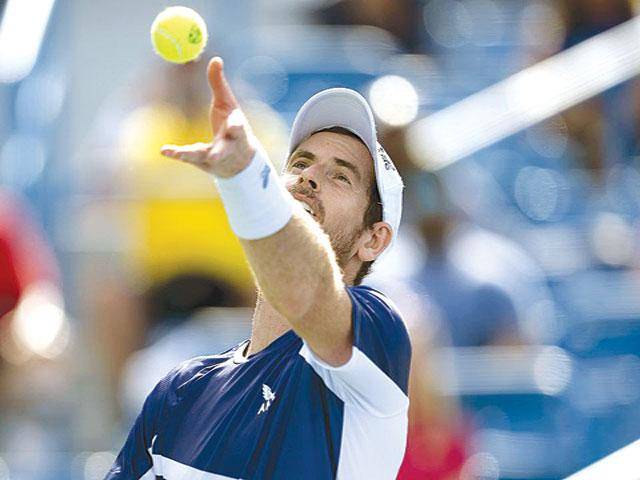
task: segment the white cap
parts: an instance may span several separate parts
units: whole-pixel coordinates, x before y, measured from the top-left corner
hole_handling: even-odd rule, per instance
[[[376,129],[373,113],[365,98],[354,90],[343,88],[330,88],[322,91],[314,95],[300,108],[293,123],[289,146],[288,157],[302,141],[317,131],[333,127],[341,127],[350,131],[360,138],[367,147],[374,161],[374,167],[378,189],[383,208],[383,221],[389,224],[392,230],[392,242],[397,237],[402,211],[402,200],[403,182],[391,159],[377,140]]]

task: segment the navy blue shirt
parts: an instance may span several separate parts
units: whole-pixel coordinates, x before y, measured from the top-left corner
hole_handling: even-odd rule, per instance
[[[405,326],[398,312],[384,295],[369,286],[348,287],[353,306],[352,316],[354,337],[352,356],[346,364],[339,367],[328,366],[314,354],[292,329],[278,338],[263,350],[246,358],[242,354],[247,341],[220,355],[198,357],[183,363],[168,374],[147,397],[143,408],[106,479],[166,479],[306,479],[395,479],[405,451],[408,405],[407,390],[410,356],[410,344]]]

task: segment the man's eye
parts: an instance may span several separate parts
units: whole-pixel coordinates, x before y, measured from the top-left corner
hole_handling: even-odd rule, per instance
[[[291,168],[305,168],[305,162],[301,161],[295,161],[291,166]]]
[[[337,174],[336,178],[340,181],[344,182],[348,184],[352,184],[351,183],[348,177],[342,174]]]

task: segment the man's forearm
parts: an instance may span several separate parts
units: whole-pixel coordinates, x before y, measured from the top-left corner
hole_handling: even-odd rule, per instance
[[[316,222],[307,215],[303,209],[296,206],[292,217],[285,227],[271,236],[256,240],[241,240],[244,249],[261,291],[269,303],[292,323],[305,318],[310,310],[320,302],[331,301],[332,297],[344,294],[343,281],[328,237]]]

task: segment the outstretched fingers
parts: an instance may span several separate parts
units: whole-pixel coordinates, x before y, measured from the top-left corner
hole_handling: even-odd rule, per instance
[[[197,165],[203,164],[209,153],[211,145],[207,143],[196,143],[190,145],[180,146],[167,144],[161,147],[161,154],[168,157]]]

